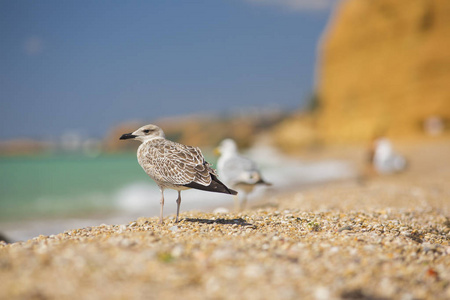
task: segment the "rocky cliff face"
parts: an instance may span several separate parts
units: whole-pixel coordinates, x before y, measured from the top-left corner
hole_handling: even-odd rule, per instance
[[[327,141],[360,141],[370,139],[373,135],[382,133],[394,136],[411,136],[423,134],[423,122],[434,115],[445,121],[450,119],[450,0],[346,0],[341,2],[324,35],[320,49],[321,56],[318,68],[318,93],[321,105],[318,123],[320,135]]]

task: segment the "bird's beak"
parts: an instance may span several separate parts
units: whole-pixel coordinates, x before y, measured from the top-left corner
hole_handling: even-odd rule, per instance
[[[215,147],[217,148],[214,148],[213,152],[216,156],[220,156],[221,153],[219,147]]]
[[[128,134],[123,134],[120,138],[120,140],[132,139],[138,136],[131,134],[133,133],[126,133]]]

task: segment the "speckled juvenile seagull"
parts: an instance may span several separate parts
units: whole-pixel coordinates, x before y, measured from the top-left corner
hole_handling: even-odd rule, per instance
[[[142,142],[138,149],[137,154],[138,162],[144,170],[156,183],[160,187],[161,195],[160,223],[164,222],[163,221],[164,191],[167,188],[178,190],[176,223],[178,222],[179,212],[181,201],[181,191],[191,188],[214,192],[236,195],[237,192],[227,187],[216,177],[216,173],[205,160],[199,148],[180,144],[172,141],[166,140],[163,130],[155,125],[150,124],[142,127],[131,133],[123,134],[120,138],[121,140],[130,139],[138,140]]]

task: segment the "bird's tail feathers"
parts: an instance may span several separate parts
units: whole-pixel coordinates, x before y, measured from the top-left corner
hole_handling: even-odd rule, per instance
[[[184,185],[185,186],[191,188],[208,191],[222,193],[234,195],[238,195],[237,191],[233,190],[229,188],[218,179],[215,175],[211,174],[212,181],[211,181],[210,185],[206,186],[200,184],[195,182],[192,182],[188,184]]]
[[[269,182],[264,181],[261,177],[260,180],[255,183],[258,184],[263,184],[267,186],[272,186],[273,184]]]

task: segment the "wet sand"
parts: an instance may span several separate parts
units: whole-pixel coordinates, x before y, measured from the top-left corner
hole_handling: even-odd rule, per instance
[[[450,144],[447,140],[422,145],[404,145],[399,148],[411,161],[411,168],[405,173],[387,176],[371,176],[276,194],[253,204],[244,212],[218,214],[186,211],[181,214],[182,222],[173,224],[174,216],[167,216],[164,226],[157,225],[158,218],[140,218],[128,224],[108,225],[67,231],[58,235],[38,237],[29,241],[11,244],[0,244],[0,299],[297,299],[450,299],[450,186]]]

